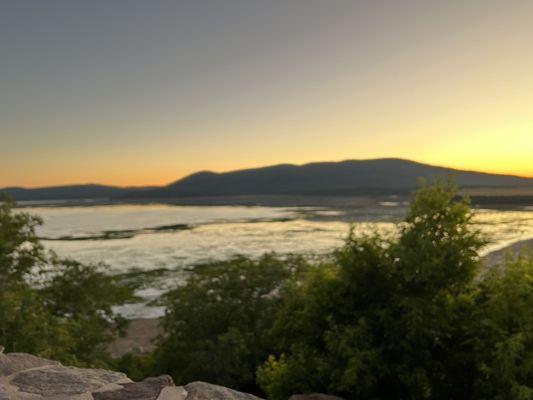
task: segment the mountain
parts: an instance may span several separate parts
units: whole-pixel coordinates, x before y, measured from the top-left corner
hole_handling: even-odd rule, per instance
[[[351,160],[339,162],[330,162],[312,163],[299,166],[288,164],[252,169],[248,169],[223,173],[201,172],[189,176],[167,186],[131,194],[135,197],[157,198],[191,196],[273,195],[348,195],[408,192],[417,187],[421,177],[429,181],[439,178],[445,178],[452,175],[460,187],[522,187],[533,188],[533,179],[506,175],[500,175],[444,168],[401,159],[376,159],[372,160]]]
[[[201,172],[190,175],[169,185],[153,188],[124,188],[96,185],[80,185],[32,189],[12,188],[2,190],[19,200],[50,200],[100,198],[123,200],[128,199],[144,199],[204,196],[269,195],[350,195],[407,193],[417,187],[420,177],[429,181],[450,176],[454,176],[458,185],[463,188],[524,188],[533,189],[533,178],[492,174],[434,166],[406,160],[389,158],[389,159],[358,160],[312,163],[299,166],[287,164],[221,173]]]

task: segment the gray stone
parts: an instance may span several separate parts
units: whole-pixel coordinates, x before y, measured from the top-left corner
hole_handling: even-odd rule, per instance
[[[243,393],[220,386],[201,382],[194,382],[185,386],[175,387],[170,376],[165,375],[154,378],[148,378],[140,382],[132,382],[125,374],[99,369],[86,369],[64,366],[59,363],[25,354],[10,353],[5,355],[0,353],[0,400],[262,400],[257,397],[247,393]]]
[[[157,400],[184,400],[186,399],[188,394],[184,387],[182,386],[167,386],[162,389],[160,394],[157,398]]]
[[[122,388],[115,390],[97,391],[92,393],[94,400],[157,400],[163,388],[171,386],[174,386],[171,376],[165,375],[154,378],[148,378],[140,382],[136,382],[121,384]]]
[[[52,365],[44,368],[31,369],[17,373],[10,383],[12,385],[17,387],[19,391],[28,393],[37,394],[45,397],[65,395],[75,395],[93,391],[105,385],[116,382],[127,382],[128,380],[125,374],[103,370],[93,369],[68,368],[61,365]]]
[[[225,387],[202,382],[194,382],[184,386],[188,394],[186,399],[189,400],[258,400],[259,398],[250,394],[239,392]]]
[[[19,371],[28,370],[26,369],[41,367],[47,365],[61,365],[57,362],[41,358],[28,354],[20,353],[14,353],[4,354],[0,353],[0,377],[10,375]]]

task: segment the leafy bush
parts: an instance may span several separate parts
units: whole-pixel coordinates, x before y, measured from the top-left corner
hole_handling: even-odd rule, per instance
[[[516,264],[511,263],[504,274],[495,273],[482,280],[476,278],[476,272],[480,266],[478,251],[485,242],[478,232],[472,230],[470,223],[471,216],[467,201],[457,200],[454,185],[443,183],[418,191],[404,222],[400,224],[398,237],[391,239],[378,236],[358,237],[350,235],[343,248],[336,252],[334,262],[315,271],[302,283],[287,290],[271,333],[277,349],[258,370],[257,377],[259,383],[271,399],[287,399],[292,393],[311,392],[326,392],[352,399],[435,399],[470,398],[531,399],[533,383],[533,299],[532,262],[523,260]]]
[[[152,376],[157,375],[159,370],[155,365],[154,352],[143,353],[129,352],[114,360],[113,361],[113,369],[124,373],[131,379],[135,381],[140,381]]]
[[[509,259],[504,269],[496,269],[480,283],[475,298],[475,308],[469,325],[475,363],[479,370],[475,380],[475,388],[480,398],[515,399],[533,399],[533,254],[515,260]]]
[[[7,200],[0,202],[0,343],[5,346],[7,351],[27,352],[82,366],[108,366],[110,361],[105,347],[117,334],[119,328],[123,327],[124,321],[112,312],[111,306],[120,304],[133,297],[131,290],[100,271],[99,266],[86,265],[70,260],[63,260],[51,253],[45,251],[35,232],[36,227],[43,222],[38,218],[24,213],[13,212],[13,202]]]
[[[164,321],[165,334],[160,343],[156,356],[156,365],[160,372],[171,374],[177,383],[186,383],[196,380],[202,380],[242,390],[256,392],[255,371],[257,366],[271,350],[269,332],[281,300],[279,294],[285,283],[306,269],[306,263],[300,258],[281,259],[267,254],[257,261],[241,258],[198,267],[185,285],[174,290],[167,294],[165,301],[168,308]]]

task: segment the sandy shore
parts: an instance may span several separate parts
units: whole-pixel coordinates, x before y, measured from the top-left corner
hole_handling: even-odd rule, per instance
[[[528,240],[519,241],[514,243],[499,250],[494,251],[490,253],[484,257],[485,264],[490,267],[493,267],[499,265],[503,265],[507,257],[511,257],[515,259],[521,254],[529,251],[532,252],[533,250],[533,239],[526,239]]]
[[[131,320],[125,337],[115,340],[109,347],[113,357],[119,357],[129,352],[140,353],[144,353],[152,351],[155,347],[153,342],[162,331],[160,324],[162,318],[155,318],[153,319],[137,319]],[[533,238],[527,240],[519,241],[512,244],[499,250],[493,251],[484,257],[485,263],[490,267],[502,265],[508,256],[515,258],[520,254],[527,251],[533,251]]]
[[[160,324],[162,319],[160,318],[144,319],[134,319],[130,321],[125,337],[122,337],[115,340],[109,347],[112,357],[117,358],[129,352],[138,353],[146,353],[154,350],[155,346],[153,342],[162,331]]]

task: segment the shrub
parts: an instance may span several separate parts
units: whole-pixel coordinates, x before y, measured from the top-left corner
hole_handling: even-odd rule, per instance
[[[113,278],[103,274],[98,266],[86,265],[70,260],[60,259],[52,253],[45,251],[36,234],[35,229],[42,222],[39,218],[23,213],[13,212],[14,204],[8,200],[0,201],[0,343],[6,347],[6,351],[26,352],[81,366],[108,366],[110,361],[105,347],[118,333],[118,328],[123,326],[125,322],[112,312],[113,305],[122,303],[132,298],[132,291],[118,282]]]
[[[161,340],[156,355],[156,364],[161,372],[170,373],[177,383],[186,383],[196,380],[202,380],[242,390],[256,392],[255,371],[257,366],[271,350],[270,328],[281,301],[279,294],[283,289],[284,283],[306,270],[306,264],[301,258],[293,257],[282,259],[272,255],[266,255],[257,261],[243,258],[236,258],[231,260],[198,267],[185,285],[166,294],[167,311],[164,321],[165,334]]]
[[[511,263],[505,274],[492,274],[484,280],[476,279],[476,273],[480,265],[478,251],[485,242],[479,233],[471,228],[471,214],[466,200],[458,200],[454,186],[448,183],[440,183],[417,192],[405,221],[399,225],[399,235],[394,239],[377,236],[357,237],[351,234],[342,248],[336,252],[334,262],[309,276],[302,285],[294,285],[287,291],[272,330],[277,349],[258,370],[257,377],[259,383],[271,399],[285,399],[296,392],[326,392],[352,399],[424,399],[477,398],[526,399],[532,396],[533,331],[531,262]]]

